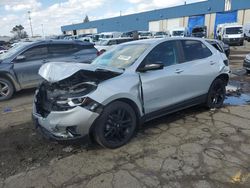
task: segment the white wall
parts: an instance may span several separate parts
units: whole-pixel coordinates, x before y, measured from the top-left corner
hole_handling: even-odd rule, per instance
[[[97,32],[97,28],[88,28],[90,29],[85,29],[77,30],[77,35],[82,34],[96,34]]]
[[[150,22],[149,23],[149,31],[155,32],[160,31],[161,27],[161,21],[152,21]]]

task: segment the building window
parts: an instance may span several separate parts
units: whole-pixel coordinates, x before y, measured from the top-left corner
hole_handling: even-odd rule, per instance
[[[232,0],[225,0],[225,11],[230,11],[231,9]]]

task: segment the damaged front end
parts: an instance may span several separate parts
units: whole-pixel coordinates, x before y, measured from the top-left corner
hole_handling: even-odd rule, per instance
[[[55,72],[51,75],[46,75],[47,80],[44,81],[39,87],[36,92],[33,108],[33,117],[35,118],[37,126],[42,128],[51,133],[54,137],[67,139],[81,137],[88,134],[90,126],[103,110],[103,105],[87,96],[88,94],[95,91],[100,83],[105,80],[112,78],[121,74],[120,72],[113,72],[109,70],[100,69],[97,68],[93,70],[86,70],[80,69],[75,72],[71,71],[70,76],[61,80],[53,75]]]

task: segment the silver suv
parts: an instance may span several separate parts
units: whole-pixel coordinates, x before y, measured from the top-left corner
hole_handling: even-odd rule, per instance
[[[172,38],[167,39],[152,39],[130,42],[119,45],[94,60],[92,64],[49,63],[42,66],[39,73],[46,81],[41,84],[35,95],[33,114],[35,124],[44,134],[57,140],[67,140],[74,139],[86,136],[91,136],[101,145],[108,148],[117,148],[127,143],[134,135],[138,127],[145,122],[164,115],[169,114],[182,109],[201,104],[203,104],[209,108],[220,108],[223,104],[225,96],[225,88],[229,79],[229,71],[228,60],[224,54],[218,51],[212,46],[202,39],[186,38]]]

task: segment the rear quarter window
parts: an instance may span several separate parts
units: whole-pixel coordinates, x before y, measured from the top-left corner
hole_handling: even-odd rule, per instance
[[[212,53],[208,47],[206,45],[199,41],[193,40],[185,40],[181,41],[181,42],[184,55],[184,62],[192,61],[202,59],[204,59],[212,55]]]

